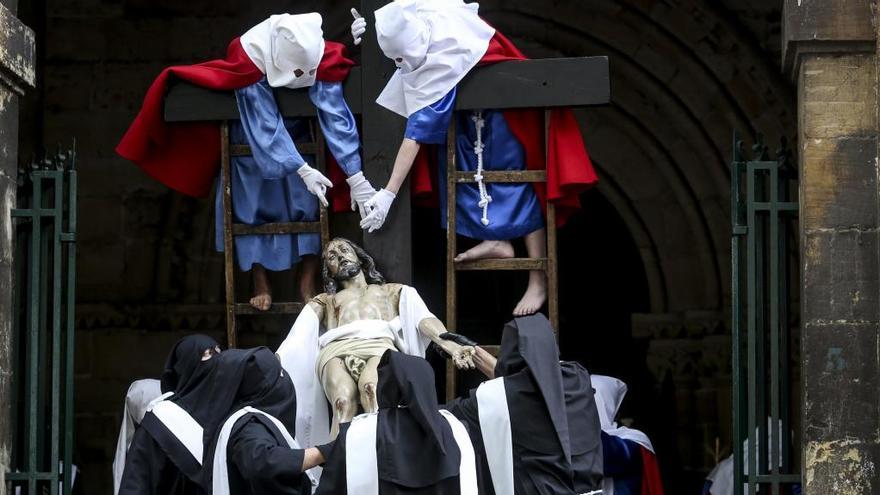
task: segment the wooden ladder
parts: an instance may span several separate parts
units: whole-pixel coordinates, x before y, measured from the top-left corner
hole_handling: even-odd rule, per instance
[[[457,298],[457,272],[464,270],[483,271],[514,270],[518,271],[541,270],[546,273],[548,289],[547,295],[549,319],[558,339],[558,283],[557,260],[557,238],[555,205],[547,200],[546,207],[546,258],[526,258],[488,259],[464,262],[455,262],[456,250],[456,185],[464,183],[475,183],[475,171],[457,171],[455,159],[455,118],[453,118],[447,136],[447,247],[446,270],[447,287],[446,298],[446,326],[450,332],[457,332],[457,315],[455,306]],[[483,171],[483,183],[526,183],[547,182],[547,170],[516,170],[514,171]],[[450,400],[456,397],[457,370],[451,360],[447,360],[446,379],[446,399]],[[547,146],[549,135],[550,109],[544,109],[544,145],[545,163],[547,163]],[[499,345],[480,345],[495,356],[498,351]]]
[[[257,310],[247,303],[236,302],[235,291],[235,275],[234,236],[253,235],[320,233],[322,250],[329,240],[329,226],[327,209],[319,204],[319,221],[274,223],[255,225],[232,223],[231,158],[237,156],[248,156],[252,153],[249,145],[231,145],[230,141],[228,121],[223,121],[221,128],[221,170],[224,186],[223,193],[223,211],[226,312],[227,334],[227,344],[230,349],[237,346],[237,315],[289,314],[298,314],[304,306],[303,302],[273,302],[270,308],[266,311]],[[309,119],[310,134],[316,139],[312,142],[296,143],[297,150],[303,155],[315,155],[316,169],[326,174],[326,157],[324,136],[314,119]]]

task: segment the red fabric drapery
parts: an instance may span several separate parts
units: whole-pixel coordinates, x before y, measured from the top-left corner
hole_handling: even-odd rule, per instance
[[[221,91],[235,90],[258,82],[264,75],[247,56],[237,37],[228,46],[226,57],[193,65],[169,67],[162,71],[149,88],[140,111],[116,148],[117,154],[134,162],[152,177],[173,189],[187,195],[201,197],[208,195],[219,166],[220,156],[220,134],[217,122],[167,123],[163,117],[163,101],[171,76],[205,88]],[[354,63],[346,57],[344,45],[327,40],[324,54],[316,75],[318,80],[331,82],[344,81]]]

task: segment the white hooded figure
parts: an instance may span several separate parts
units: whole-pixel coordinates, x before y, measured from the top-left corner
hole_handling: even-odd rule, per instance
[[[605,434],[634,442],[654,454],[653,446],[646,433],[624,426],[619,426],[615,419],[628,389],[625,383],[617,378],[601,375],[591,375],[591,382],[595,393],[594,395],[599,415],[601,428]],[[614,495],[614,479],[606,476],[604,480],[603,495]]]
[[[130,385],[126,395],[122,420],[113,464],[114,494],[118,492],[125,464],[126,454],[137,427],[152,404],[164,397],[161,391],[160,380],[154,379],[142,379],[134,382]]]
[[[277,88],[284,87],[294,89],[312,86],[315,81],[319,64],[323,56],[325,47],[322,28],[322,16],[317,13],[311,13],[294,15],[286,13],[272,16],[249,30],[241,36],[241,43],[246,53],[251,60],[266,76],[270,86]]]
[[[343,82],[320,79],[318,72],[326,54],[340,52],[332,41],[325,41],[320,13],[292,14],[283,13],[271,16],[245,32],[239,39],[245,54],[265,76],[263,80],[235,90],[240,121],[230,124],[230,145],[249,145],[252,155],[232,157],[231,167],[232,221],[249,225],[319,221],[319,206],[328,207],[326,193],[334,184],[314,166],[316,159],[313,153],[303,155],[297,148],[296,142],[314,142],[317,138],[302,119],[284,118],[275,98],[278,89],[299,89],[307,92],[316,110],[318,123],[329,151],[346,176],[351,191],[352,209],[363,211],[363,203],[376,192],[361,171],[360,141],[355,118],[344,98]],[[263,312],[272,308],[272,292],[267,271],[287,271],[299,263],[298,288],[300,297],[305,300],[313,295],[313,281],[317,279],[320,236],[313,232],[283,234],[266,234],[234,237],[235,257],[241,271],[252,271],[254,291],[249,304]],[[226,249],[222,235],[224,210],[221,177],[215,202],[215,249],[220,253]],[[341,62],[330,57],[328,68]]]
[[[399,70],[394,73],[377,100],[378,104],[405,117],[439,100],[455,87],[481,59],[486,52],[495,30],[478,16],[478,3],[465,3],[461,0],[396,0],[375,11],[377,41],[384,54],[394,61]]]

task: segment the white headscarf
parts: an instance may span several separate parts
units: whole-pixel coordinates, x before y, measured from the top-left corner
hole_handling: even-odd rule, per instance
[[[619,426],[615,420],[620,407],[628,389],[625,383],[616,378],[602,375],[591,375],[591,380],[602,429],[605,433],[638,443],[653,453],[654,449],[647,435],[640,431],[623,426]]]
[[[616,416],[628,389],[625,383],[617,378],[600,375],[591,375],[591,382],[600,420],[601,430],[607,434],[635,442],[653,453],[654,449],[648,437],[643,432],[623,426],[619,426],[615,420]],[[603,495],[614,495],[614,479],[606,476],[603,481]]]
[[[162,395],[160,381],[155,379],[140,379],[131,384],[126,395],[122,421],[113,464],[114,494],[118,492],[125,464],[126,454],[135,432],[136,427],[140,424],[144,416],[156,398]]]
[[[318,66],[323,56],[325,43],[323,38],[321,14],[316,13],[294,15],[288,14],[274,15],[247,31],[240,39],[243,49],[251,60],[266,77],[271,87],[301,88],[313,85],[316,78]],[[301,71],[301,75],[297,78],[296,71]]]
[[[377,40],[385,55],[395,61],[398,69],[392,76],[377,100],[378,104],[405,117],[439,100],[455,87],[480,60],[487,50],[495,30],[478,16],[478,3],[465,3],[461,0],[396,0],[375,11]]]

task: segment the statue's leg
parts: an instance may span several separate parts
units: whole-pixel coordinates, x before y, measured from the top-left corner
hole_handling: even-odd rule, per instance
[[[325,393],[333,406],[333,420],[331,428],[331,437],[334,438],[338,435],[340,423],[348,422],[352,420],[356,414],[358,405],[357,400],[357,385],[348,372],[341,358],[332,358],[325,366],[323,370],[322,383]]]
[[[531,270],[529,274],[528,288],[513,311],[514,316],[523,316],[535,313],[540,310],[547,297],[547,274],[541,270]],[[546,228],[541,228],[526,235],[525,239],[526,249],[530,258],[546,258]]]
[[[374,412],[378,411],[378,406],[376,390],[378,378],[377,369],[382,355],[369,358],[358,382],[358,388],[360,392],[360,400],[365,412]]]

